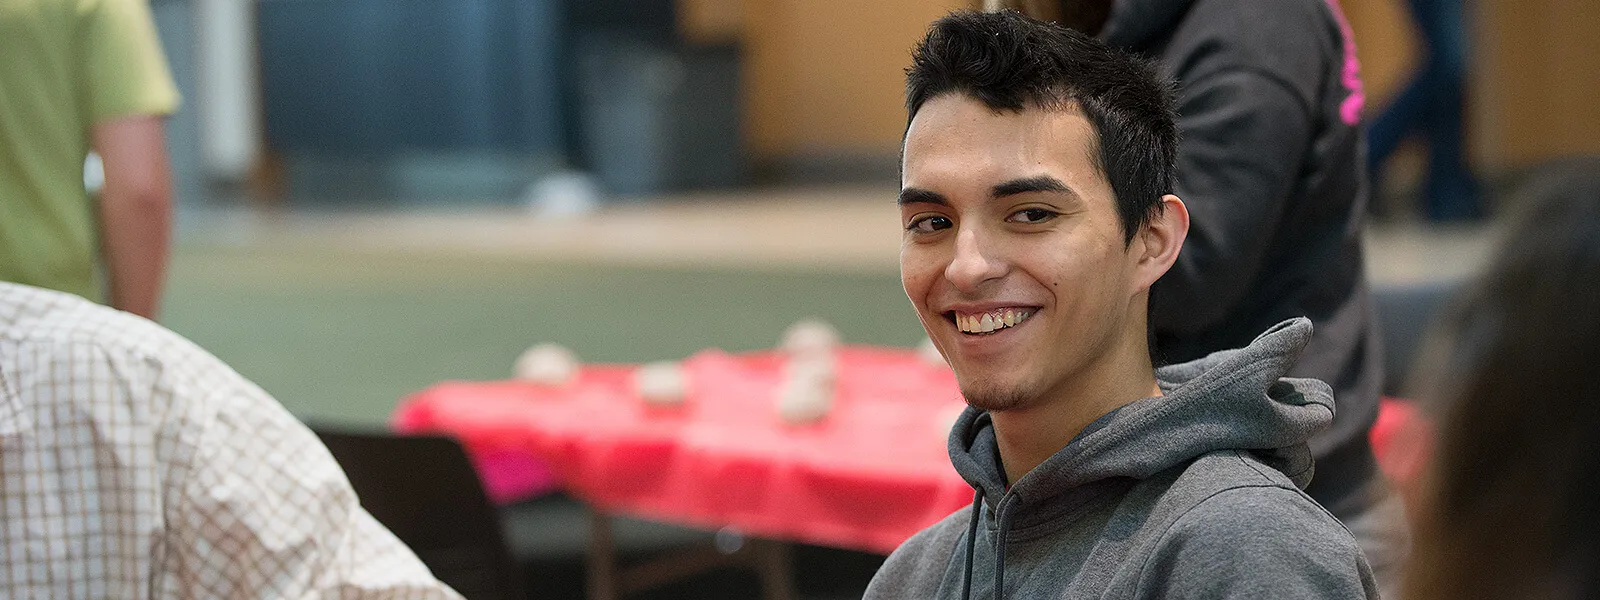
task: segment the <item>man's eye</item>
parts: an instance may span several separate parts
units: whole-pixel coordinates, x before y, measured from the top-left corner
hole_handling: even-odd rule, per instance
[[[1018,211],[1012,214],[1007,220],[1022,223],[1041,223],[1052,219],[1060,215],[1058,213],[1050,210],[1039,208],[1031,208]]]
[[[952,226],[951,222],[947,217],[939,216],[928,216],[913,220],[907,227],[908,230],[919,233],[932,233],[936,231],[946,229]]]

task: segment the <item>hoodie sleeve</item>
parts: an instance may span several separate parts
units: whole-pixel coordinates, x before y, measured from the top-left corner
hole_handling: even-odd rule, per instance
[[[1226,490],[1203,501],[1173,523],[1142,570],[1137,598],[1179,600],[1260,599],[1284,598],[1342,600],[1379,597],[1369,566],[1352,537],[1334,518],[1301,494],[1278,487],[1250,487]]]
[[[1156,330],[1180,333],[1208,330],[1231,314],[1258,274],[1278,220],[1294,198],[1290,198],[1311,134],[1311,106],[1292,84],[1268,71],[1242,67],[1217,70],[1183,83],[1178,98],[1180,137],[1177,195],[1186,203],[1191,221],[1187,239],[1174,267],[1159,280],[1152,298],[1152,320]]]

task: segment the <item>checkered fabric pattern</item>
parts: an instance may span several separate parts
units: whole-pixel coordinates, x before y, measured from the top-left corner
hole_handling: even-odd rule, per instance
[[[318,439],[270,396],[200,348],[154,323],[61,293],[0,282],[0,598],[315,598],[456,599],[460,596],[435,579],[414,555],[362,508],[338,465]]]

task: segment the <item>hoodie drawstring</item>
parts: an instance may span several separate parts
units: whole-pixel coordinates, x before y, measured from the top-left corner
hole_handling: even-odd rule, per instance
[[[1004,576],[1004,565],[1006,553],[1010,513],[1006,510],[1014,499],[1013,497],[1002,499],[1001,506],[997,507],[997,532],[995,564],[994,589],[993,597],[997,600],[1001,600],[1003,592]]]
[[[965,564],[965,575],[963,583],[962,600],[971,600],[971,589],[974,566],[975,544],[977,532],[981,515],[981,507],[985,496],[980,486],[976,491],[973,503],[967,538]]]
[[[962,600],[970,600],[974,565],[977,533],[981,515],[981,509],[985,496],[982,489],[978,488],[974,496],[966,543],[965,572],[962,591]],[[997,511],[997,526],[994,587],[993,591],[995,600],[1000,600],[1003,591],[1005,554],[1010,514],[1001,507]],[[1002,504],[1009,504],[1008,500],[1002,500]]]

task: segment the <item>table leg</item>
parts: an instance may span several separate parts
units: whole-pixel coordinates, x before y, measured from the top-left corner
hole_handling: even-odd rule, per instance
[[[592,506],[590,506],[590,543],[588,555],[587,584],[587,600],[618,600],[617,577],[617,562],[610,515]]]
[[[755,565],[762,581],[764,600],[794,600],[798,598],[794,585],[791,545],[785,541],[760,539],[751,539],[758,552]]]
[[[794,586],[791,545],[782,541],[749,537],[746,546],[732,555],[725,555],[709,547],[694,551],[676,553],[624,569],[618,563],[611,517],[608,513],[590,506],[590,543],[588,555],[587,600],[620,600],[622,592],[646,589],[731,562],[744,564],[756,571],[761,579],[763,600],[797,600],[798,596]]]

